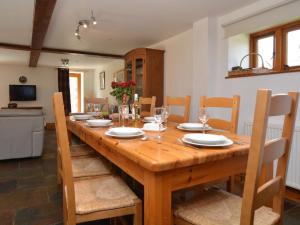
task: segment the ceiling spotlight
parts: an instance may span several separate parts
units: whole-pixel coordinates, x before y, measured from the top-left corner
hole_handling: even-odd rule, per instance
[[[76,35],[74,36],[79,36],[79,27],[76,28],[78,29],[76,29],[74,34]]]
[[[74,34],[77,38],[79,40],[81,39],[80,32],[80,28],[81,26],[86,29],[91,25],[96,25],[97,23],[97,21],[93,14],[93,11],[91,11],[91,15],[90,20],[81,20],[79,21],[76,29]]]
[[[91,11],[91,20],[93,25],[96,25],[97,23],[96,19],[93,14],[93,11]]]
[[[61,66],[64,67],[69,67],[69,59],[65,58],[62,58],[61,61],[62,62]]]

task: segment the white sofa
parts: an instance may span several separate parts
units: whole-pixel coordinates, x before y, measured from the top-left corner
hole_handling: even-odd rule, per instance
[[[30,109],[26,110],[20,109],[2,109],[0,112],[0,160],[18,158],[36,157],[41,156],[43,148],[44,134],[44,116],[42,110],[34,110]]]

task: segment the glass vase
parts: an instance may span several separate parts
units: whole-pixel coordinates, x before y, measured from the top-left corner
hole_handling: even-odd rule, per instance
[[[126,104],[122,104],[120,105],[119,106],[119,120],[120,126],[124,127],[126,122],[129,118],[129,106]]]

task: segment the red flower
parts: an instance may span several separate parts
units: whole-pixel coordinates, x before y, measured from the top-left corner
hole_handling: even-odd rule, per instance
[[[111,86],[113,89],[117,86],[117,82],[113,81],[111,84]]]

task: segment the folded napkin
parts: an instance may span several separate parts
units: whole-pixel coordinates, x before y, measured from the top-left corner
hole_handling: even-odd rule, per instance
[[[159,131],[159,124],[155,123],[145,123],[143,127],[143,130],[148,131]],[[166,128],[161,125],[160,131],[164,131]]]

